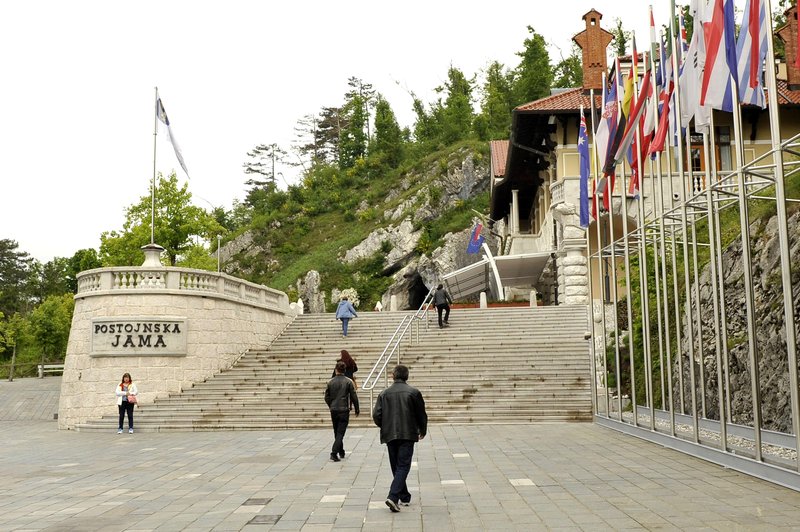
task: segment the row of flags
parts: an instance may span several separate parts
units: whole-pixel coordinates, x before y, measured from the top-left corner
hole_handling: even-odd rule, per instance
[[[617,165],[625,159],[633,171],[626,188],[629,195],[637,198],[640,190],[639,162],[664,150],[667,141],[674,145],[680,142],[692,121],[697,132],[708,132],[712,109],[730,112],[740,103],[765,108],[766,102],[762,78],[762,66],[766,58],[770,33],[766,19],[766,8],[764,0],[747,0],[738,38],[735,33],[734,0],[691,0],[689,9],[694,21],[692,40],[688,43],[683,13],[679,14],[676,30],[671,27],[657,42],[652,6],[650,10],[650,50],[643,53],[644,73],[639,81],[637,41],[632,41],[632,64],[623,78],[618,57],[612,66],[602,89],[600,118],[593,136],[600,170],[591,183],[591,209],[590,199],[588,134],[582,108],[578,142],[581,174],[580,224],[587,228],[591,217],[598,217],[598,194],[602,192],[603,208],[609,210]],[[677,116],[676,98],[680,98],[680,116]],[[674,1],[669,19],[674,21]]]

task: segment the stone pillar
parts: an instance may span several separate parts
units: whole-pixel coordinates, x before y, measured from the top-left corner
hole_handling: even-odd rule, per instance
[[[390,309],[388,309],[392,312],[396,312],[398,310],[397,305],[397,296],[395,295],[391,295],[390,300]]]
[[[580,222],[577,205],[570,203],[560,203],[553,210],[554,218],[560,223],[563,229],[559,245],[557,262],[559,299],[559,304],[589,304],[590,289],[588,279],[588,263],[586,245],[586,230],[580,226]]]
[[[489,308],[488,307],[486,292],[480,292],[480,308],[483,309]]]
[[[518,190],[512,190],[511,217],[510,215],[512,230],[512,234],[517,234],[520,232],[519,219],[519,209]]]

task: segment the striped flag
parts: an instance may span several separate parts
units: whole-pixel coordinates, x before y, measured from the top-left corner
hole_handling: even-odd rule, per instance
[[[692,39],[689,46],[680,81],[680,85],[682,108],[682,125],[687,128],[694,117],[694,129],[699,132],[709,132],[711,110],[706,106],[700,106],[700,95],[702,74],[705,66],[705,46],[703,21],[705,17],[705,0],[692,0],[690,7],[690,12],[694,18]]]
[[[759,0],[747,0],[742,25],[737,43],[737,60],[739,83],[739,101],[744,104],[756,105],[762,108],[766,108],[766,102],[761,74],[762,66],[767,54],[768,45],[767,41],[768,35],[766,23],[765,3]]]
[[[734,103],[732,82],[736,84],[737,73],[734,25],[734,0],[713,0],[710,11],[707,13],[705,39],[706,59],[702,82],[700,100],[701,105],[707,105],[714,109],[732,112]]]
[[[590,169],[590,163],[586,122],[583,108],[581,105],[580,116],[580,124],[577,144],[580,161],[580,182],[579,203],[580,225],[585,228],[589,226],[590,221],[589,214],[588,184]]]
[[[170,123],[160,97],[156,101],[156,118],[166,127],[167,137],[172,145],[177,159],[188,178],[189,174],[179,146],[172,131]]]

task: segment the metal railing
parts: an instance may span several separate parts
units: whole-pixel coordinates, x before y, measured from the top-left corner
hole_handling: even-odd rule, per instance
[[[426,295],[416,313],[412,315],[406,314],[398,325],[383,351],[373,366],[363,383],[362,390],[370,390],[370,404],[374,404],[374,389],[382,374],[385,378],[384,386],[388,388],[388,375],[386,368],[394,356],[400,365],[401,345],[405,338],[409,337],[409,345],[414,345],[414,332],[416,332],[416,342],[419,343],[421,321],[425,321],[426,331],[430,325],[427,314],[433,302],[434,287]],[[416,324],[416,331],[413,329]]]

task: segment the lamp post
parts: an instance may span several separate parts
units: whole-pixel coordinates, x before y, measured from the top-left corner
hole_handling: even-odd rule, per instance
[[[221,235],[217,234],[217,268],[218,274],[221,270],[220,254],[221,240]]]

